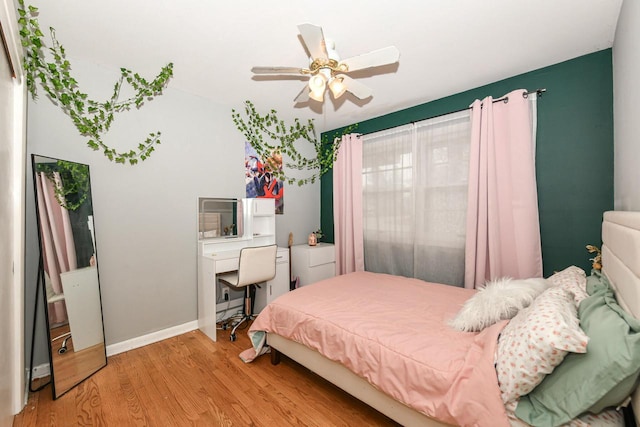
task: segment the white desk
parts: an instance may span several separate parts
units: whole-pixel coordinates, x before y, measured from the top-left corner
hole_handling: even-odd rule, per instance
[[[230,250],[200,256],[198,278],[198,328],[216,342],[216,323],[217,319],[216,304],[217,300],[216,289],[217,274],[238,270],[240,250]],[[276,276],[256,290],[254,307],[257,314],[270,302],[277,297],[289,291],[289,263],[288,248],[278,248],[276,262]]]
[[[237,270],[239,263],[239,255],[242,248],[269,245],[275,244],[275,199],[242,199],[244,233],[239,237],[222,237],[198,240],[198,328],[213,340],[216,341],[217,301],[217,285],[216,274]],[[254,305],[256,313],[277,296],[289,291],[289,262],[288,249],[279,248],[277,254],[276,277],[257,290]]]

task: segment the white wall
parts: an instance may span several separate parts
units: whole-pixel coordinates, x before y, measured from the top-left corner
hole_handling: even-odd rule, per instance
[[[626,0],[622,6],[615,37],[613,50],[614,94],[614,185],[615,209],[640,211],[640,100],[638,96],[640,92],[640,53],[638,49],[638,40],[640,40],[640,3],[636,0]]]
[[[192,321],[197,320],[196,213],[198,196],[244,198],[244,137],[234,128],[230,109],[243,106],[223,106],[193,95],[171,89],[170,83],[163,95],[141,107],[118,115],[105,141],[119,150],[126,150],[144,140],[148,132],[162,131],[161,143],[151,157],[135,166],[121,165],[110,162],[103,155],[88,148],[70,120],[41,93],[37,102],[29,102],[28,129],[28,152],[89,164],[90,168],[106,338],[108,345]],[[308,233],[319,227],[319,184],[300,187],[285,186],[285,214],[277,216],[277,244],[287,247],[288,232],[293,231],[297,241],[302,242]],[[73,72],[82,89],[93,99],[105,100],[119,75],[118,71],[71,59]],[[27,199],[28,270],[34,277],[37,264],[37,240],[32,182],[29,176]]]
[[[12,426],[13,416],[22,409],[25,386],[24,377],[23,308],[24,262],[23,258],[24,242],[24,181],[25,145],[24,137],[25,117],[24,105],[25,98],[21,66],[20,48],[13,2],[2,0],[0,4],[0,20],[7,51],[0,45],[0,184],[0,266],[0,341],[3,345],[3,349],[0,353],[0,426]],[[11,68],[9,61],[14,64]]]

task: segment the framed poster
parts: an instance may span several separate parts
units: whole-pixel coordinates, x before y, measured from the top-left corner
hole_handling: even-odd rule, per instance
[[[245,142],[245,176],[246,198],[275,198],[275,214],[282,214],[284,211],[284,182],[277,179],[273,172],[282,170],[282,156],[278,153],[274,153],[269,157],[265,159],[261,159],[253,147],[247,142]]]

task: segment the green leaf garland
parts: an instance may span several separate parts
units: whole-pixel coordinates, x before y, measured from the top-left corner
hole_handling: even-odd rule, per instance
[[[88,165],[81,164],[57,159],[56,163],[38,163],[35,171],[43,173],[46,177],[53,185],[55,198],[61,206],[69,210],[76,210],[84,203],[87,198],[89,191],[89,169]],[[59,173],[60,180],[56,180],[55,176],[55,172]]]
[[[141,107],[145,100],[151,101],[155,96],[161,95],[169,80],[173,75],[173,62],[164,67],[151,83],[139,75],[121,67],[121,76],[114,86],[113,94],[108,101],[100,102],[89,99],[87,95],[79,90],[77,81],[72,77],[70,63],[66,58],[65,48],[56,40],[54,28],[50,28],[52,46],[48,49],[54,61],[48,63],[43,55],[44,37],[36,17],[39,9],[30,5],[26,8],[23,0],[19,0],[19,14],[20,34],[25,51],[24,65],[26,74],[27,87],[34,100],[37,99],[36,81],[40,84],[54,104],[58,105],[72,120],[80,134],[88,138],[87,145],[94,150],[101,150],[108,159],[117,163],[136,165],[138,161],[147,159],[154,151],[154,147],[160,143],[160,132],[150,133],[143,143],[139,143],[135,150],[119,152],[105,144],[101,136],[108,132],[114,119],[114,113],[130,110],[131,106]],[[134,89],[135,95],[125,100],[119,100],[120,91],[124,80]]]
[[[278,179],[290,184],[295,183],[299,186],[309,183],[313,183],[333,167],[340,144],[342,135],[350,133],[356,128],[357,124],[348,126],[343,132],[334,134],[332,140],[325,134],[321,141],[317,138],[313,121],[310,118],[304,126],[297,117],[292,125],[286,125],[283,120],[278,119],[276,110],[272,110],[265,115],[261,115],[257,112],[253,103],[247,100],[245,104],[246,121],[234,108],[232,112],[232,119],[237,129],[243,134],[250,145],[254,148],[261,159],[267,159],[276,154],[286,155],[290,159],[285,165],[289,168],[301,171],[308,171],[317,170],[311,176],[300,178],[290,177],[285,174],[284,169],[271,170],[272,174]],[[316,157],[308,158],[300,154],[295,145],[299,141],[305,141],[313,145]]]

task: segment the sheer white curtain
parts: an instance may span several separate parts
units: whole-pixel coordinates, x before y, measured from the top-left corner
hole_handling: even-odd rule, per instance
[[[467,190],[470,135],[470,112],[465,110],[393,129],[363,136],[363,218],[366,270],[419,278],[424,280],[461,286],[464,281],[464,260]]]
[[[416,215],[414,263],[415,277],[433,282],[460,285],[464,282],[465,241],[470,135],[471,129],[469,111],[450,114],[421,122],[416,125],[416,151],[417,155],[415,193]]]
[[[363,136],[363,228],[365,263],[365,270],[413,277],[414,202],[413,193],[413,126],[408,125],[395,128],[389,131],[383,131]]]

